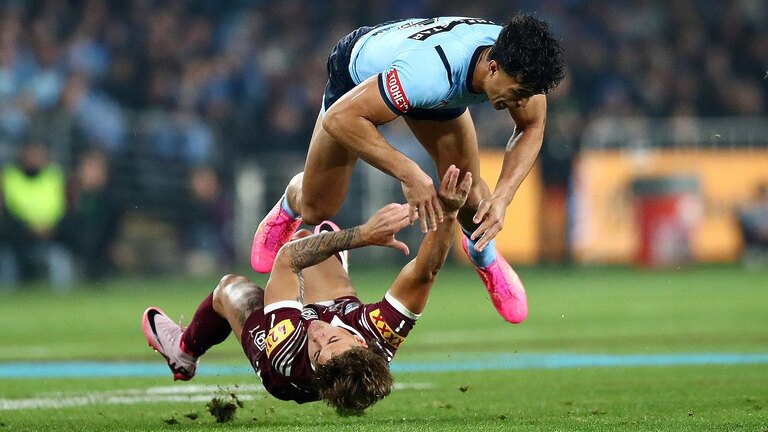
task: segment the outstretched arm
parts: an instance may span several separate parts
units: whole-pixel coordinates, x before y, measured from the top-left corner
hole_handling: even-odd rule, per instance
[[[337,252],[372,245],[391,247],[409,253],[407,245],[397,240],[394,235],[408,224],[408,206],[403,204],[389,204],[372,216],[365,224],[336,232],[328,232],[312,235],[307,231],[300,232],[297,239],[292,240],[281,248],[276,258],[265,293],[265,305],[283,301],[302,301],[302,284],[300,272],[304,269],[323,262]]]
[[[389,294],[414,314],[421,314],[426,304],[430,290],[439,271],[442,267],[454,240],[454,230],[456,217],[459,209],[465,202],[471,187],[472,181],[471,172],[465,173],[463,180],[459,183],[460,172],[453,164],[446,172],[440,186],[439,195],[445,210],[443,221],[438,224],[436,231],[429,232],[423,239],[416,258],[404,267],[389,290]]]
[[[322,125],[327,132],[340,143],[354,152],[366,162],[401,181],[405,196],[410,206],[410,222],[420,219],[422,231],[426,233],[428,229],[433,230],[442,216],[442,210],[431,178],[413,161],[390,145],[378,131],[377,126],[391,121],[398,117],[387,106],[378,89],[377,77],[373,76],[361,83],[338,100],[325,114]]]
[[[535,95],[524,108],[511,108],[509,112],[516,124],[515,130],[507,145],[501,171],[492,195],[481,202],[473,221],[479,225],[472,235],[473,240],[481,239],[475,243],[475,247],[478,251],[482,251],[504,226],[504,218],[506,210],[522,182],[528,174],[539,153],[542,143],[546,117],[546,99],[544,95]]]

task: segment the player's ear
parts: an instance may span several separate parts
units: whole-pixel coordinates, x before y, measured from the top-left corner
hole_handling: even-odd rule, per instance
[[[498,66],[498,62],[497,64],[496,60],[490,60],[488,64],[488,69],[492,75],[498,72],[499,67]]]
[[[366,349],[368,348],[368,344],[367,343],[364,339],[357,335],[354,335],[355,340],[359,343],[361,347]]]

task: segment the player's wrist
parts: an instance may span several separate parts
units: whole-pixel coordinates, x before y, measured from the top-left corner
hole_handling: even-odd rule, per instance
[[[503,203],[507,206],[511,203],[514,196],[514,192],[508,187],[503,187],[497,186],[495,191],[491,194],[490,199],[495,200],[501,201]]]
[[[459,209],[455,209],[457,210],[449,210],[451,211],[446,210],[443,214],[443,220],[448,222],[452,222],[458,219],[458,213]]]
[[[406,161],[402,164],[397,164],[402,168],[402,172],[397,174],[396,175],[399,180],[408,186],[412,186],[416,184],[425,178],[430,178],[414,161],[405,157]]]

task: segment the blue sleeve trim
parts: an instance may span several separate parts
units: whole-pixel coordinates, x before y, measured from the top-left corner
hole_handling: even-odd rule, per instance
[[[444,51],[440,45],[434,47],[438,54],[446,70],[448,79],[449,87],[453,87],[452,71]]]

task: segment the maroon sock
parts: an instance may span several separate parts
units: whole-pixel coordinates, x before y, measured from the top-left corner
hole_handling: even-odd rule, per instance
[[[181,346],[184,351],[196,357],[203,355],[209,348],[222,342],[227,338],[231,331],[228,321],[214,310],[212,302],[212,294],[209,294],[201,303],[198,307],[193,317],[191,322],[182,335]]]

